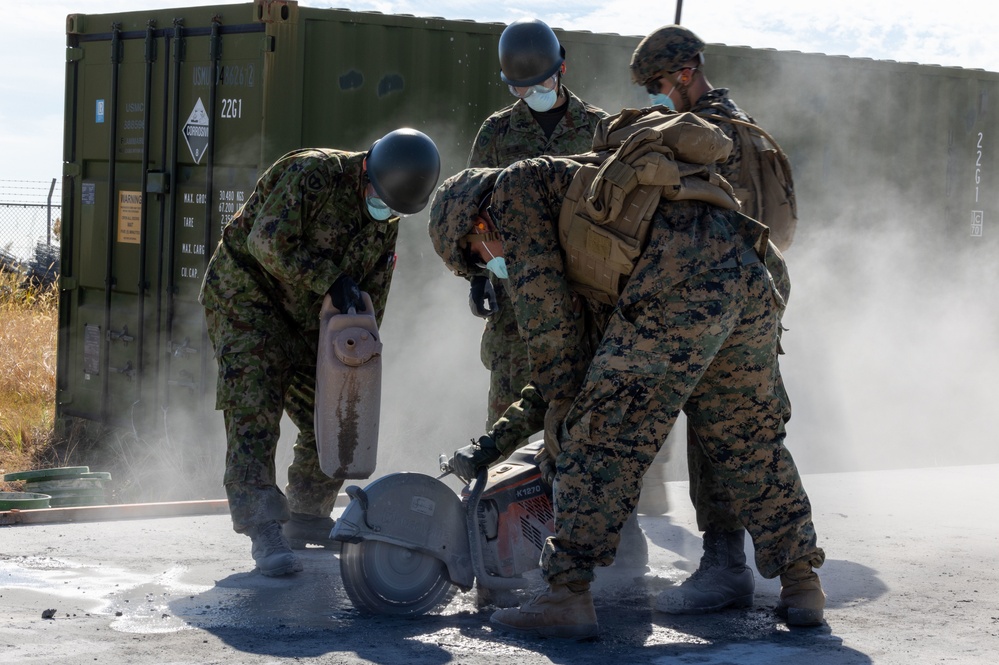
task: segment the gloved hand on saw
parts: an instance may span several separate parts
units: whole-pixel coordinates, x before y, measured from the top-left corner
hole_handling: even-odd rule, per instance
[[[561,450],[561,443],[560,439],[564,421],[573,403],[572,399],[562,399],[549,402],[544,418],[544,446],[537,454],[535,458],[542,476],[543,481],[551,487],[554,483],[554,479],[556,471],[556,460]]]
[[[468,482],[475,478],[479,469],[490,465],[502,457],[502,453],[497,449],[493,440],[489,435],[483,435],[478,441],[474,441],[469,445],[455,451],[449,464],[453,473],[460,478]]]
[[[553,487],[556,473],[555,459],[549,453],[547,448],[542,447],[535,456],[535,462],[539,469],[543,481],[549,488]]]

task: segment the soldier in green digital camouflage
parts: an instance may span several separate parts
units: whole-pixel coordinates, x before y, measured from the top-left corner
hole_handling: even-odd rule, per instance
[[[489,116],[480,127],[468,160],[468,167],[502,168],[518,160],[543,155],[570,155],[589,151],[596,123],[608,114],[576,97],[562,82],[566,69],[564,49],[549,26],[537,19],[522,19],[509,24],[501,34],[498,47],[501,78],[517,101]],[[509,405],[518,400],[530,377],[527,353],[518,331],[517,324],[500,279],[483,268],[475,268],[468,276],[471,283],[470,302],[473,313],[486,319],[481,342],[481,360],[490,373],[490,383],[486,427],[491,427]]]
[[[364,291],[370,295],[377,322],[381,322],[394,269],[398,216],[422,211],[437,183],[441,161],[434,142],[422,132],[399,128],[376,141],[366,153],[326,149],[301,149],[282,156],[261,176],[251,196],[226,226],[208,267],[200,296],[219,368],[216,407],[224,412],[228,451],[224,479],[234,530],[252,537],[251,555],[262,575],[279,576],[303,569],[293,551],[310,543],[332,547],[330,514],[343,480],[329,478],[320,470],[314,428],[316,366],[321,304],[327,292],[341,312]],[[275,455],[282,412],[286,412],[299,431],[284,493],[276,486]]]
[[[678,25],[668,25],[655,30],[643,39],[634,52],[630,65],[632,80],[647,89],[651,103],[682,112],[690,111],[711,122],[733,141],[733,149],[729,158],[718,165],[718,172],[732,184],[745,214],[765,223],[773,223],[765,217],[758,184],[754,184],[754,175],[743,157],[746,148],[743,135],[727,118],[756,123],[731,100],[728,88],[714,88],[706,77],[703,68],[705,43],[689,29]],[[751,605],[755,589],[753,573],[746,563],[744,548],[745,532],[737,515],[732,512],[725,495],[711,477],[711,466],[698,442],[698,431],[688,423],[687,432],[687,456],[691,498],[694,505],[699,529],[703,532],[703,554],[696,572],[680,585],[662,594],[657,600],[656,608],[666,613],[685,614],[712,612],[735,606],[740,607]],[[669,456],[669,448],[665,446],[646,478],[649,487],[663,483],[663,469]],[[776,388],[785,401],[785,420],[790,419],[791,411],[779,373]],[[786,244],[778,239],[777,228],[772,228],[770,237],[785,250]]]
[[[545,543],[540,566],[549,589],[517,608],[496,611],[490,621],[506,629],[557,637],[586,637],[599,632],[589,586],[596,567],[612,563],[622,526],[636,505],[643,477],[682,408],[697,430],[715,481],[726,491],[733,511],[752,537],[759,571],[768,578],[781,575],[780,612],[791,625],[821,624],[825,597],[813,568],[822,565],[825,553],[817,546],[810,504],[790,454],[783,445],[785,404],[777,389],[779,318],[784,302],[766,265],[782,265],[779,255],[771,256],[764,226],[743,215],[699,201],[661,201],[654,214],[649,239],[616,305],[608,312],[574,293],[568,284],[557,227],[562,202],[578,164],[568,159],[545,157],[520,161],[500,172],[469,169],[443,182],[432,203],[429,231],[437,252],[451,269],[459,273],[486,254],[485,242],[502,241],[487,251],[503,257],[509,275],[507,284],[520,328],[527,333],[533,384],[548,407],[545,430],[556,434],[554,490],[556,534]]]

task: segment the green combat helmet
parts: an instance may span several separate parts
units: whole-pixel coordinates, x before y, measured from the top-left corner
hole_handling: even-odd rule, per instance
[[[474,227],[481,203],[491,193],[501,168],[471,168],[460,172],[444,181],[435,193],[431,206],[428,230],[434,249],[449,269],[459,276],[473,275],[478,271],[470,262],[466,244],[466,236],[474,231]]]
[[[633,82],[643,86],[664,72],[672,72],[680,69],[683,65],[703,52],[705,43],[690,30],[678,25],[667,25],[656,30],[643,39],[634,52],[631,60],[630,67]]]

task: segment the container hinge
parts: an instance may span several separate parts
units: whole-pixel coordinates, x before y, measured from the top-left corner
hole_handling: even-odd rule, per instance
[[[119,368],[109,367],[109,371],[112,372],[121,374],[126,375],[130,381],[135,375],[136,371],[133,366],[131,361],[126,361],[124,368]]]
[[[109,341],[122,341],[126,347],[130,342],[134,341],[134,337],[129,335],[128,332],[127,325],[124,325],[121,331],[108,330],[106,334],[106,339]]]
[[[169,344],[170,353],[175,357],[181,357],[184,355],[196,355],[200,353],[198,349],[190,346],[190,339],[186,337],[181,344],[175,344],[171,341]]]
[[[81,61],[84,57],[84,49],[81,47],[66,47],[66,62],[76,62]]]
[[[153,194],[168,194],[170,191],[170,174],[165,172],[149,171],[147,173],[146,192]]]
[[[70,291],[78,289],[78,278],[66,275],[60,276],[59,287],[61,291]]]

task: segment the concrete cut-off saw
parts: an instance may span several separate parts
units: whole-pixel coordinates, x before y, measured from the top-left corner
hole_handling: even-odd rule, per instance
[[[527,588],[536,582],[523,575],[538,568],[541,549],[555,527],[550,487],[544,482],[534,459],[543,444],[539,441],[523,447],[502,462],[484,470],[458,495],[439,479],[451,472],[447,458],[440,456],[442,476],[436,478],[418,473],[395,473],[379,478],[363,488],[351,485],[346,491],[351,500],[331,531],[331,538],[341,542],[340,567],[344,588],[355,607],[368,614],[421,615],[445,606],[459,589],[467,591],[476,586],[480,598],[509,598],[514,590]]]

